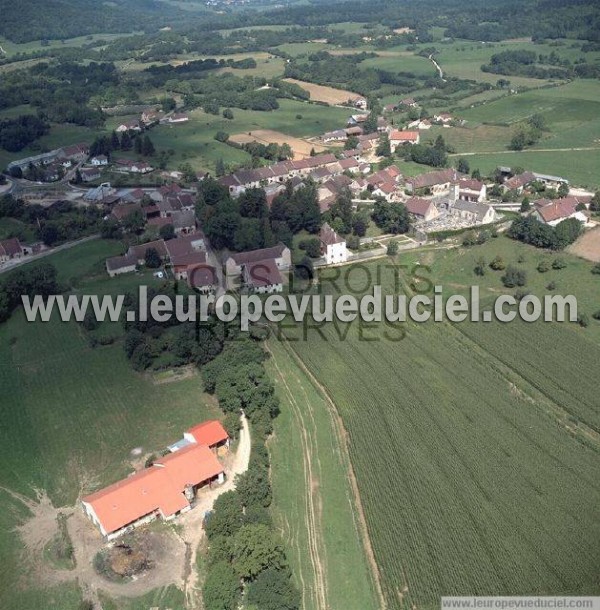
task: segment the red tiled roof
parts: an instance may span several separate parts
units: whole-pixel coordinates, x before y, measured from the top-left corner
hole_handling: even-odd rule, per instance
[[[280,243],[275,246],[267,248],[244,252],[236,253],[232,254],[231,257],[237,265],[246,264],[254,262],[259,262],[271,258],[279,258],[286,247],[283,243]]]
[[[187,432],[193,436],[197,443],[211,447],[217,444],[225,441],[229,438],[227,433],[219,420],[208,420],[191,428]]]
[[[395,141],[413,141],[419,139],[419,135],[418,131],[404,131],[394,130],[389,134],[389,139]]]
[[[197,264],[202,264],[206,262],[206,256],[205,252],[201,251],[194,251],[179,255],[170,255],[171,263],[174,267],[186,267]],[[169,243],[167,241],[167,246]]]
[[[566,197],[564,198],[555,200],[544,206],[538,208],[538,212],[545,222],[550,222],[571,216],[576,212],[576,208],[579,202],[577,198],[573,197]]]
[[[462,176],[456,170],[450,169],[429,172],[407,179],[407,183],[411,184],[415,188],[423,188],[458,180]]]
[[[321,228],[319,235],[321,242],[325,245],[331,245],[344,242],[345,240],[341,237],[330,227],[328,223],[325,223]]]
[[[406,208],[408,212],[417,216],[424,217],[432,204],[432,202],[423,198],[417,197],[410,197],[405,203]]]
[[[193,288],[195,287],[199,288],[207,286],[212,286],[218,284],[218,279],[215,268],[209,265],[203,264],[196,264],[194,265],[189,265],[187,269],[187,275],[188,285]]]
[[[139,519],[158,510],[167,518],[190,505],[183,494],[187,485],[195,486],[213,478],[223,472],[223,468],[209,448],[204,445],[192,444],[174,453],[157,460],[153,466],[142,470],[127,478],[83,498],[82,501],[90,505],[107,533],[114,532]]]
[[[154,248],[157,252],[161,258],[166,257],[167,253],[164,240],[160,239],[142,244],[133,246],[130,247],[129,252],[136,257],[136,259],[140,260],[144,259],[146,253],[148,249]]]
[[[263,287],[281,284],[282,280],[281,274],[273,258],[264,259],[264,260],[249,262],[244,265],[244,271],[245,281],[249,284],[255,287]]]
[[[0,255],[3,255],[11,257],[22,253],[22,247],[20,243],[18,238],[10,238],[5,240],[0,241]]]

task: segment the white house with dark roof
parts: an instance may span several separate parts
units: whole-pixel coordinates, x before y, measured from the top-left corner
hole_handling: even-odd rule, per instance
[[[346,240],[335,232],[328,223],[324,223],[320,230],[319,237],[321,244],[321,252],[327,264],[345,263],[348,259],[348,251],[346,245]]]

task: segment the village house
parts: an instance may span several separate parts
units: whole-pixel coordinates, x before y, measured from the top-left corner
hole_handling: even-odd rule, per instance
[[[158,122],[163,118],[164,114],[161,110],[150,108],[143,111],[141,117],[141,122],[147,125]]]
[[[450,123],[451,121],[452,123],[453,117],[448,113],[440,113],[433,116],[434,121],[441,124],[445,125]]]
[[[547,187],[557,189],[562,185],[569,185],[569,181],[563,177],[551,175],[544,174],[533,172],[534,177],[536,181],[543,183]]]
[[[457,217],[469,224],[475,225],[488,224],[494,222],[497,217],[495,210],[492,206],[481,203],[468,201],[459,199],[452,204],[449,208],[448,213],[453,216]]]
[[[196,229],[196,218],[193,210],[183,209],[182,210],[173,212],[170,217],[176,234],[183,234],[194,233]]]
[[[178,124],[183,123],[189,121],[189,116],[186,114],[179,113],[175,113],[166,117],[165,122],[171,124]]]
[[[136,212],[141,212],[142,210],[141,205],[137,203],[120,203],[112,207],[111,214],[116,220],[120,222],[124,220],[132,214]]]
[[[337,130],[325,133],[321,136],[321,140],[326,143],[337,141],[344,141],[347,137],[346,132],[342,129]]]
[[[338,162],[337,158],[331,152],[302,159],[279,162],[270,166],[255,169],[239,170],[233,174],[219,178],[218,182],[228,188],[229,192],[233,197],[237,197],[247,189],[262,187],[278,183],[282,184],[291,178],[308,176],[311,172],[320,167],[335,166]]]
[[[343,130],[347,138],[348,137],[359,136],[363,134],[363,128],[357,125],[356,125],[345,128],[344,130]]]
[[[230,439],[225,429],[220,421],[216,420],[208,420],[191,428],[183,434],[183,438],[176,443],[168,447],[169,451],[175,452],[191,444],[205,445],[215,453],[219,453],[220,448],[228,449],[230,446]]]
[[[277,268],[281,271],[289,269],[292,263],[290,249],[281,242],[275,246],[251,251],[235,253],[231,254],[225,262],[225,270],[228,287],[233,287],[236,281],[241,278],[243,271],[243,267],[251,263],[264,261],[269,259],[273,259]]]
[[[126,159],[119,159],[115,161],[119,171],[131,173],[137,173],[144,174],[152,172],[155,169],[145,161],[134,161]]]
[[[426,189],[430,190],[432,194],[436,195],[449,192],[451,184],[456,182],[462,178],[466,178],[466,176],[451,168],[429,172],[413,177],[406,179],[406,189],[408,193],[415,194],[422,189]]]
[[[175,276],[178,279],[187,279],[189,268],[195,265],[201,265],[206,263],[206,254],[205,250],[206,246],[204,233],[198,231],[194,233],[182,235],[174,239],[169,240],[165,242],[165,249]]]
[[[459,180],[457,184],[458,190],[458,199],[475,202],[480,202],[485,200],[487,195],[487,186],[482,182],[475,179],[464,178]]]
[[[136,257],[132,254],[127,254],[106,259],[105,264],[107,273],[111,278],[121,274],[135,272],[137,263]]]
[[[221,443],[228,443],[228,438],[224,440],[212,426],[207,426],[204,431],[198,427],[190,429],[179,443],[173,446],[170,453],[156,460],[149,466],[110,486],[83,497],[81,502],[84,512],[105,538],[109,541],[139,526],[160,518],[168,521],[183,513],[189,511],[198,491],[204,487],[215,483],[222,484],[225,479],[225,470],[209,445],[196,438],[213,441],[213,449]]]
[[[166,259],[168,255],[166,248],[165,241],[161,239],[129,247],[128,254],[133,256],[139,265],[145,264],[145,260],[146,252],[151,249],[154,249],[162,260]]]
[[[418,144],[420,140],[420,136],[418,131],[409,131],[391,130],[389,134],[389,139],[390,145],[392,152],[396,152],[398,147],[407,144]]]
[[[0,263],[2,263],[12,259],[18,259],[25,255],[25,249],[21,244],[18,238],[14,237],[0,241]]]
[[[83,182],[90,182],[99,179],[101,175],[100,169],[93,167],[95,168],[82,168],[80,171],[80,175]]]
[[[411,129],[427,130],[431,128],[432,127],[432,123],[427,119],[418,119],[414,121],[413,121],[408,124],[408,128]]]
[[[367,100],[364,98],[360,97],[353,100],[353,105],[357,108],[364,110],[366,110],[368,105]]]
[[[419,197],[411,197],[405,202],[405,206],[408,212],[418,220],[429,221],[439,217],[439,212],[432,200]]]
[[[119,133],[130,131],[142,132],[142,127],[138,119],[133,119],[121,124],[116,127],[115,131]]]
[[[343,263],[348,260],[348,251],[346,245],[346,240],[340,236],[332,229],[328,223],[324,223],[319,233],[319,237],[321,244],[321,253],[327,264]]]
[[[403,106],[407,108],[414,108],[418,107],[418,103],[412,98],[409,98],[411,97],[400,100],[399,105],[399,106]]]
[[[381,183],[373,189],[372,194],[375,197],[383,197],[386,201],[390,202],[399,201],[401,197],[396,184],[392,182],[384,182]]]
[[[187,267],[187,278],[188,286],[194,290],[204,294],[213,293],[219,284],[217,272],[216,268],[210,265],[204,264],[193,264]]]
[[[513,176],[504,181],[503,186],[506,190],[515,191],[519,194],[523,193],[524,188],[536,180],[535,175],[531,172],[527,171]]]
[[[245,286],[254,292],[262,294],[268,294],[276,292],[281,292],[283,289],[283,279],[280,271],[274,259],[269,258],[264,260],[248,262],[242,265],[242,272],[243,282]]]
[[[89,153],[89,145],[82,143],[71,145],[58,149],[57,156],[59,160],[68,160],[73,163],[77,163],[85,161]]]
[[[571,218],[575,218],[585,224],[589,219],[582,208],[586,205],[576,197],[564,197],[564,198],[553,200],[542,199],[534,202],[534,216],[542,222],[551,226],[555,226],[564,220]]]
[[[108,165],[108,159],[106,155],[98,155],[94,157],[92,157],[89,161],[89,163],[93,166],[104,166]]]

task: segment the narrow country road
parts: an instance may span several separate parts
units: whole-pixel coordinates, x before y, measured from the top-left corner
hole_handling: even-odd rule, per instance
[[[541,149],[525,149],[520,151],[510,150],[491,151],[469,152],[452,153],[447,155],[451,157],[472,156],[477,155],[486,155],[507,154],[528,153],[551,152],[560,152],[583,151],[600,151],[600,147],[596,146],[597,147],[583,147],[563,148]]]
[[[66,250],[86,242],[97,239],[101,236],[97,234],[89,236],[80,239],[68,242],[58,246],[33,255],[29,255],[19,259],[11,259],[5,263],[0,264],[0,274],[7,272],[32,261],[38,260],[61,251]]]
[[[438,63],[433,57],[433,54],[429,54],[428,58],[433,64],[436,69],[437,70],[441,80],[444,82],[446,82],[443,71],[441,67]]]
[[[177,518],[177,524],[184,528],[181,537],[187,548],[187,554],[184,578],[184,591],[186,598],[186,606],[191,610],[202,607],[198,602],[198,597],[200,593],[198,583],[198,571],[196,565],[196,558],[199,545],[205,535],[203,523],[205,513],[211,510],[216,499],[225,492],[235,489],[235,477],[247,471],[250,459],[251,447],[251,439],[249,423],[245,415],[241,415],[241,421],[242,427],[240,431],[237,449],[230,462],[226,467],[227,479],[222,485],[200,493],[197,499],[194,509]]]

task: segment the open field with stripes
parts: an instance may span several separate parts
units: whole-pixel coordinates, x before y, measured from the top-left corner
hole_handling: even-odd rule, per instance
[[[600,484],[596,475],[600,464],[600,417],[593,363],[600,359],[600,323],[594,321],[587,330],[572,324],[546,323],[484,324],[408,323],[395,330],[384,325],[330,324],[308,331],[308,339],[291,345],[333,400],[348,432],[350,455],[356,475],[388,608],[437,608],[440,595],[588,594],[600,591],[596,570],[600,557],[597,541],[600,524]],[[472,269],[479,255],[491,260],[498,252],[515,265],[520,254],[531,281],[526,288],[541,294],[549,280],[556,280],[559,294],[580,293],[584,309],[598,302],[590,263],[566,256],[568,267],[556,272],[556,279],[534,271],[539,260],[550,255],[500,238],[473,250],[412,253],[399,260],[410,268],[417,260],[431,267],[431,273],[419,272],[445,287],[445,294],[465,292],[475,280]],[[498,276],[489,270],[482,283],[484,299],[504,292]],[[364,292],[366,270],[350,275],[349,283],[358,294]],[[413,278],[401,270],[401,289],[411,293]],[[385,293],[394,293],[392,276],[382,272]],[[302,338],[300,329],[287,335]],[[376,267],[365,265],[374,276]],[[328,292],[338,292],[329,283]]]

